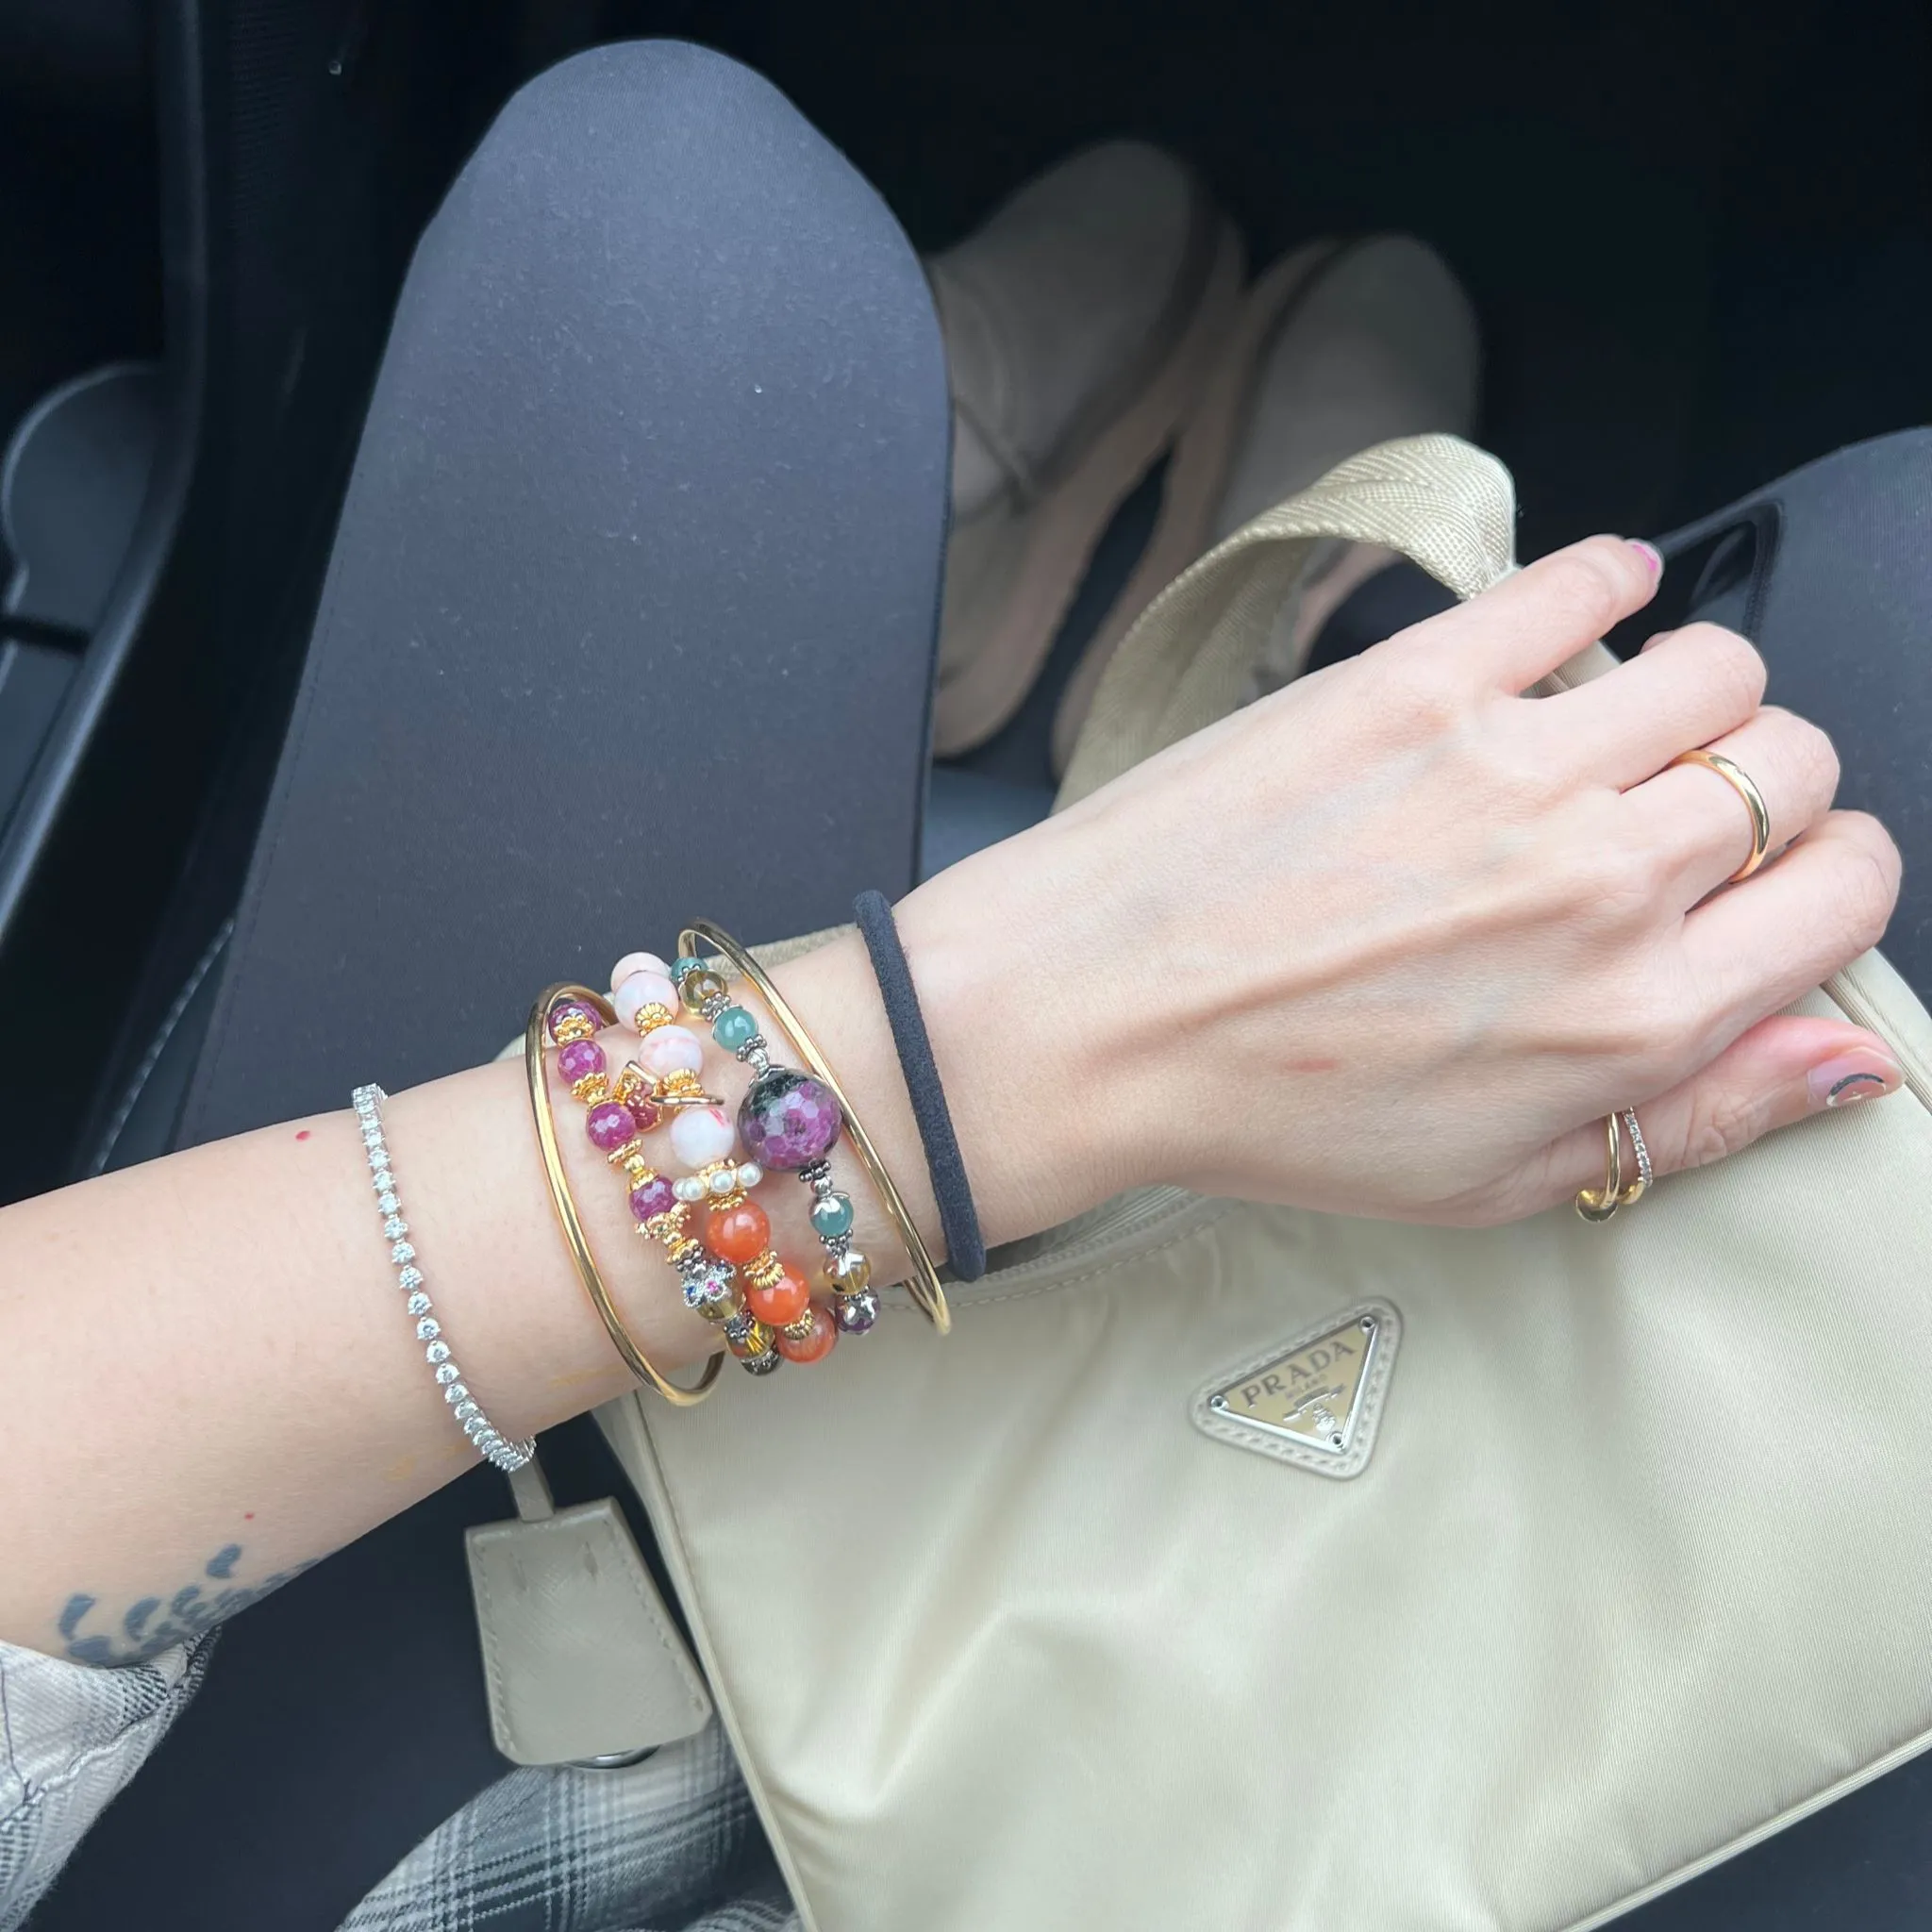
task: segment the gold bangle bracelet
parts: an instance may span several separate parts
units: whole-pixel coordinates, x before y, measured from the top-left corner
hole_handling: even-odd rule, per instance
[[[938,1271],[910,1214],[838,1079],[769,975],[741,945],[712,924],[693,921],[680,934],[678,953],[691,958],[708,954],[724,958],[755,989],[810,1071],[830,1092],[841,1110],[848,1138],[898,1234],[912,1266],[912,1274],[906,1285],[913,1300],[942,1336],[951,1330],[950,1310]]]
[[[711,1357],[699,1382],[690,1390],[675,1385],[658,1371],[633,1339],[605,1283],[589,1245],[560,1157],[547,1080],[544,1043],[549,1013],[559,1000],[572,998],[595,1010],[609,1024],[617,1018],[607,998],[581,986],[565,983],[549,988],[533,1007],[525,1031],[525,1066],[539,1147],[558,1221],[581,1281],[616,1350],[631,1374],[675,1407],[690,1407],[706,1399],[723,1370],[724,1355]]]

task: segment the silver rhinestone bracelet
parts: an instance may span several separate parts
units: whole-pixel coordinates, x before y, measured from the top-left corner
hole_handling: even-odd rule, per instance
[[[525,1466],[535,1455],[534,1441],[510,1441],[492,1425],[464,1382],[433,1307],[403,1213],[382,1124],[381,1108],[388,1096],[379,1085],[359,1086],[352,1094],[392,1266],[419,1342],[425,1344],[425,1360],[457,1424],[482,1457],[508,1474]]]

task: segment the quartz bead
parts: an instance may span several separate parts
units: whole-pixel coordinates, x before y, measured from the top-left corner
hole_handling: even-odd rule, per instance
[[[855,1218],[853,1204],[849,1197],[835,1191],[815,1197],[808,1211],[812,1229],[823,1240],[833,1240],[850,1233]]]
[[[672,1181],[663,1175],[655,1175],[632,1189],[629,1198],[631,1210],[635,1218],[641,1224],[670,1211],[676,1204],[676,1197]]]
[[[605,1072],[608,1066],[607,1057],[602,1047],[593,1040],[588,1039],[571,1041],[559,1051],[558,1066],[566,1083],[573,1085],[591,1074]]]
[[[868,1257],[856,1249],[848,1249],[826,1263],[826,1277],[841,1293],[852,1294],[866,1290],[871,1282],[872,1265]]]
[[[738,1128],[748,1152],[766,1168],[789,1171],[800,1169],[824,1157],[837,1141],[843,1124],[839,1107],[828,1089],[814,1077],[794,1069],[774,1068],[755,1080],[739,1108]]]
[[[695,956],[680,956],[673,963],[670,976],[675,981],[681,981],[687,974],[706,968],[707,961]]]
[[[770,1246],[771,1222],[762,1208],[748,1200],[731,1207],[713,1208],[706,1218],[704,1241],[707,1247],[720,1258],[739,1265],[753,1260]]]
[[[591,1142],[607,1154],[623,1145],[637,1133],[637,1124],[629,1108],[615,1101],[606,1101],[591,1108],[586,1115],[586,1128]]]
[[[674,1150],[682,1164],[694,1168],[727,1158],[733,1150],[736,1139],[730,1117],[718,1106],[678,1108],[673,1119],[670,1135]]]
[[[702,967],[684,975],[678,985],[684,1005],[692,1012],[700,1012],[708,1001],[726,992],[725,981],[717,972]]]
[[[726,1343],[734,1357],[742,1361],[772,1354],[774,1335],[767,1325],[755,1320],[741,1322],[733,1321],[724,1328]]]
[[[789,1268],[785,1268],[770,1286],[763,1288],[746,1281],[743,1288],[745,1305],[757,1318],[776,1329],[797,1321],[806,1313],[809,1303],[809,1291],[807,1283]]]
[[[830,1353],[838,1338],[839,1329],[831,1312],[821,1304],[809,1303],[808,1311],[810,1326],[806,1334],[797,1337],[779,1329],[774,1338],[777,1349],[788,1360],[803,1363],[816,1362]]]
[[[638,971],[628,975],[615,991],[612,1003],[622,1024],[627,1027],[634,1025],[640,1009],[648,1005],[659,1005],[672,1011],[677,1010],[678,995],[669,977],[660,972]]]
[[[697,1036],[683,1026],[666,1025],[652,1032],[641,1041],[637,1054],[637,1062],[658,1080],[677,1072],[698,1073],[703,1065],[703,1047]]]
[[[646,951],[636,951],[625,955],[612,969],[609,982],[613,991],[621,988],[627,979],[637,973],[651,973],[669,980],[671,969],[660,957]]]
[[[712,1037],[718,1046],[734,1054],[758,1034],[758,1024],[748,1010],[740,1006],[726,1007],[712,1024]]]

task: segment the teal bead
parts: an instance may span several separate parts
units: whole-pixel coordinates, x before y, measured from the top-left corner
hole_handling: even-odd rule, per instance
[[[713,1040],[722,1049],[735,1053],[758,1035],[758,1024],[747,1010],[738,1006],[730,1006],[720,1013],[712,1027]]]
[[[670,976],[675,983],[681,983],[686,976],[705,968],[708,962],[698,958],[685,956],[677,958],[673,964]]]
[[[854,1208],[850,1198],[840,1192],[832,1192],[816,1198],[809,1208],[809,1217],[814,1232],[823,1239],[832,1239],[850,1233],[854,1224]]]

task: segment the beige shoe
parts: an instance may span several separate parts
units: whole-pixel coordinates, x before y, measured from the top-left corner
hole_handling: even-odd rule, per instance
[[[1252,286],[1218,368],[1183,433],[1169,469],[1159,523],[1137,569],[1076,667],[1055,717],[1054,771],[1063,773],[1102,673],[1118,643],[1152,599],[1194,560],[1264,509],[1305,488],[1348,457],[1386,440],[1434,431],[1472,434],[1478,404],[1479,343],[1473,306],[1450,269],[1433,250],[1412,238],[1390,235],[1349,243],[1313,242],[1280,260]],[[1389,553],[1363,545],[1336,545],[1318,555],[1275,641],[1263,675],[1273,684],[1295,675],[1326,616],[1361,582],[1393,559]]]
[[[956,755],[990,738],[1015,713],[1040,673],[1074,593],[1114,511],[1169,446],[1198,400],[1239,313],[1244,258],[1237,233],[1183,162],[1147,144],[1119,141],[1085,151],[1022,188],[977,233],[927,264],[946,343],[955,410],[952,514],[936,699],[935,751]]]

